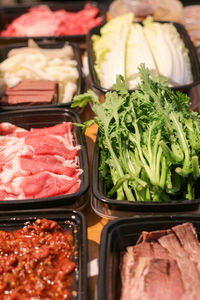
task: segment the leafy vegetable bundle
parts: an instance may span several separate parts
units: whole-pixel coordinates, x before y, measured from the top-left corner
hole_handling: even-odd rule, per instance
[[[190,105],[189,97],[179,92],[175,93],[168,87],[167,82],[163,77],[154,77],[150,75],[149,70],[145,68],[144,64],[140,64],[139,70],[142,81],[137,90],[130,94],[127,91],[124,80],[122,76],[118,76],[115,91],[106,93],[105,98],[105,103],[101,103],[95,93],[90,90],[86,93],[75,97],[72,106],[85,106],[89,100],[93,102],[92,110],[97,114],[94,120],[87,121],[83,126],[85,128],[95,122],[99,125],[99,145],[101,149],[101,164],[100,169],[107,185],[108,197],[114,197],[120,200],[126,199],[130,201],[171,201],[179,199],[187,199],[192,200],[199,196],[198,191],[199,187],[200,169],[199,161],[200,153],[200,115],[188,109]]]

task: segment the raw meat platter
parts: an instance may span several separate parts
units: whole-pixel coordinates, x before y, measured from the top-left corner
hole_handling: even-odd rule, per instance
[[[9,7],[9,6],[1,7],[0,12],[0,23],[2,29],[0,39],[7,42],[16,41],[14,42],[26,41],[28,37],[33,37],[39,40],[46,38],[53,37],[57,39],[65,39],[73,41],[84,41],[87,33],[89,29],[98,25],[105,21],[105,8],[103,4],[95,2],[72,1],[72,2],[61,3],[57,2],[43,3],[39,3],[41,4],[32,6],[23,4],[21,5]]]
[[[24,206],[42,206],[57,205],[61,204],[68,205],[73,203],[87,191],[89,183],[88,165],[87,152],[84,137],[80,129],[71,123],[75,122],[79,124],[80,120],[76,113],[69,109],[59,109],[47,108],[49,109],[32,110],[19,110],[13,113],[9,112],[1,113],[0,120],[1,148],[1,185],[0,206],[7,209],[14,205],[18,207]]]

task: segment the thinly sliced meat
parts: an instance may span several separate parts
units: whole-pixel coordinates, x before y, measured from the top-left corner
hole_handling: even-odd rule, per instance
[[[162,236],[167,234],[171,232],[172,231],[168,229],[166,230],[161,230],[149,232],[143,231],[139,238],[137,242],[137,244],[143,242],[149,242],[154,241],[161,237]]]
[[[7,136],[14,133],[19,132],[25,132],[26,130],[22,128],[16,126],[10,123],[6,122],[2,122],[1,124],[0,122],[0,136]]]
[[[0,124],[0,130],[4,135],[0,135],[0,199],[22,199],[54,196],[64,194],[75,193],[80,187],[80,178],[81,171],[79,167],[78,150],[81,146],[77,145],[73,146],[72,122],[65,122],[49,128],[39,128],[28,131],[18,128],[14,125],[7,123]]]
[[[17,156],[24,155],[32,155],[33,151],[32,147],[30,145],[26,145],[24,142],[24,139],[20,139],[16,137],[12,136],[13,137],[8,136],[7,138],[0,140],[0,163],[1,167],[12,160],[14,158]]]
[[[200,274],[198,271],[197,265],[191,260],[189,255],[184,249],[179,242],[175,235],[176,234],[171,233],[158,239],[159,243],[165,248],[167,249],[177,262],[178,266],[180,270],[181,274],[185,287],[188,298],[188,299],[199,300],[200,298]]]
[[[33,128],[29,131],[32,132],[42,134],[50,134],[59,135],[63,136],[63,135],[71,133],[72,129],[72,123],[70,122],[66,122],[58,124],[57,124],[51,127],[35,128]]]
[[[53,97],[53,92],[49,92],[44,94],[42,93],[39,94],[41,95],[9,95],[7,99],[8,104],[12,104],[29,103],[50,103],[52,101]]]
[[[197,263],[198,269],[200,274],[200,244],[197,238],[196,230],[195,229],[192,223],[184,223],[184,224],[173,227],[172,230],[174,231],[178,238],[185,251],[187,252],[189,256],[193,261]]]
[[[19,156],[15,155],[12,159],[3,165],[0,175],[0,184],[5,184],[11,181],[17,177],[27,176],[39,173],[44,171],[48,171],[57,174],[61,174],[72,177],[78,173],[78,168],[76,163],[70,160],[65,160],[62,156],[54,155],[25,155]]]
[[[34,150],[34,154],[41,155],[59,155],[64,157],[65,159],[70,160],[74,159],[78,153],[78,152],[77,148],[73,147],[66,142],[66,143],[62,140],[61,139],[62,137],[53,136],[49,135],[27,135],[29,136],[25,136],[25,144],[31,146]]]
[[[135,270],[140,262],[141,257],[151,259],[168,259],[170,256],[168,251],[160,245],[158,243],[154,242],[148,243],[150,242],[144,242],[133,246],[127,247],[127,251],[123,256],[122,260],[122,264],[121,275],[123,284],[122,289],[122,295],[123,295],[122,299],[129,299],[130,290],[130,286],[132,281],[132,277],[134,276],[135,272]]]
[[[25,177],[20,177],[16,178],[11,182],[7,184],[0,186],[0,190],[2,194],[6,193],[10,195],[12,194],[14,195],[13,200],[20,199],[30,199],[48,197],[61,194],[68,194],[74,185],[76,187],[75,191],[77,191],[80,185],[77,185],[77,181],[79,180],[79,174],[73,178],[71,178],[65,175],[60,175],[52,173],[46,171],[37,174]],[[0,200],[4,200],[3,198]]]
[[[173,300],[171,299],[181,300],[185,293],[185,288],[181,276],[180,271],[175,260],[161,259],[151,259],[149,262],[149,267],[147,272],[144,276],[144,298],[142,294],[140,299],[151,300]]]

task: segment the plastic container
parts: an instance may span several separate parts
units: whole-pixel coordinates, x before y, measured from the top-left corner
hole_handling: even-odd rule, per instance
[[[74,54],[74,58],[77,62],[77,69],[79,74],[79,78],[77,84],[77,90],[75,95],[77,95],[84,92],[84,80],[83,76],[82,67],[81,52],[79,46],[73,43],[61,41],[49,41],[41,42],[41,41],[37,43],[41,48],[48,49],[59,49],[63,48],[65,44],[71,46],[73,50]],[[5,110],[10,110],[23,109],[27,107],[30,108],[35,108],[33,109],[44,107],[68,107],[71,105],[72,101],[67,103],[62,103],[36,104],[31,104],[33,105],[25,104],[9,105],[5,105],[0,102],[0,109]],[[26,43],[14,44],[6,46],[0,47],[0,63],[6,59],[9,51],[15,48],[20,48],[29,46],[28,45],[27,41]]]
[[[31,5],[25,4],[18,5],[14,6],[4,6],[0,7],[0,25],[1,31],[16,18],[27,12],[31,7],[40,5],[45,4],[43,5],[48,5],[51,10],[54,11],[61,9],[71,12],[77,12],[83,9],[86,3],[85,1],[72,1],[58,2],[50,2],[36,3]],[[80,34],[78,35],[67,35],[51,37],[49,36],[43,36],[33,37],[36,41],[40,41],[46,39],[63,40],[67,40],[73,42],[84,43],[86,38],[86,34]],[[0,37],[0,42],[5,44],[12,43],[16,43],[23,42],[27,41],[27,39],[32,37]],[[100,9],[100,15],[105,21],[106,15],[106,6],[101,3],[93,1],[86,2],[89,3],[96,7]]]
[[[33,223],[37,219],[46,218],[55,221],[66,230],[70,230],[72,233],[74,241],[74,255],[73,260],[78,265],[73,274],[73,283],[72,288],[73,292],[71,300],[88,300],[87,283],[87,261],[88,257],[87,240],[87,235],[86,222],[85,218],[81,213],[71,210],[64,209],[64,210],[55,209],[51,211],[46,210],[44,211],[39,210],[25,211],[15,211],[7,212],[0,215],[0,230],[13,231],[21,228],[25,225]],[[77,294],[77,296],[74,295]]]
[[[131,216],[135,215],[139,213],[143,213],[180,212],[186,211],[197,210],[200,203],[200,199],[192,200],[186,200],[178,199],[175,201],[169,203],[165,202],[134,202],[126,200],[121,200],[111,199],[106,196],[106,188],[105,183],[99,170],[100,164],[100,149],[98,146],[98,138],[94,149],[93,164],[93,178],[92,180],[93,196],[91,204],[95,212],[102,217],[110,219],[126,216]]]
[[[196,50],[186,30],[182,25],[178,23],[172,22],[172,23],[176,28],[184,42],[185,46],[188,50],[189,57],[190,59],[193,78],[193,82],[189,84],[180,86],[172,87],[172,90],[188,93],[189,91],[192,87],[197,85],[200,81],[200,65],[196,51]],[[94,88],[95,88],[101,92],[101,93],[105,93],[111,90],[111,89],[102,88],[94,67],[95,63],[95,54],[93,50],[92,39],[92,35],[97,34],[95,35],[100,35],[100,30],[102,26],[103,25],[95,27],[89,31],[87,38],[87,43],[88,59],[89,67],[91,82]],[[131,92],[134,90],[128,90]],[[166,22],[160,22],[163,23],[168,23]]]
[[[149,231],[167,229],[179,224],[186,222],[191,222],[195,227],[197,231],[198,237],[200,240],[200,216],[191,215],[179,216],[175,215],[173,216],[167,216],[145,217],[123,218],[119,220],[109,222],[104,228],[101,237],[100,249],[99,264],[98,291],[98,300],[119,300],[121,292],[120,267],[120,263],[121,253],[124,252],[127,246],[135,245],[142,231]]]
[[[0,201],[0,210],[20,209],[41,208],[56,207],[64,205],[70,208],[77,209],[83,207],[86,203],[85,197],[88,196],[84,193],[86,193],[89,187],[89,170],[88,161],[87,148],[84,135],[79,127],[74,126],[73,132],[75,143],[81,145],[81,149],[79,151],[79,158],[80,168],[84,170],[80,177],[81,182],[79,190],[76,193],[67,195],[62,195],[50,197],[33,199],[15,200],[4,200]],[[70,109],[58,108],[42,108],[39,110],[30,109],[25,110],[21,110],[10,112],[4,112],[0,113],[0,122],[9,122],[16,125],[26,129],[30,129],[32,127],[39,128],[52,126],[60,123],[69,121],[79,123],[81,122],[78,115],[74,111]]]

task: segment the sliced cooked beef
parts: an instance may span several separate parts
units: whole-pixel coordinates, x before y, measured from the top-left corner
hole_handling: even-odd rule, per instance
[[[192,260],[197,263],[198,269],[200,273],[200,244],[197,238],[197,235],[194,227],[193,224],[189,223],[184,223],[186,224],[179,225],[172,228],[172,229],[175,233],[184,249],[189,255]]]
[[[127,247],[127,251],[122,258],[121,272],[122,288],[120,300],[172,300],[200,300],[200,274],[199,270],[200,260],[200,246],[194,226],[190,223],[186,223],[181,225],[176,226],[171,229],[151,232],[144,232],[140,237],[137,245]]]
[[[148,300],[164,300],[181,299],[185,293],[185,288],[181,276],[180,271],[175,260],[161,259],[153,259],[149,261],[149,266],[147,274],[144,275],[144,295],[143,299]]]
[[[155,231],[149,232],[143,231],[139,238],[137,242],[137,244],[143,242],[149,242],[157,240],[158,238],[169,233],[170,230],[157,230],[159,231]]]
[[[190,256],[184,249],[178,240],[175,234],[171,233],[158,239],[159,243],[165,248],[166,248],[169,252],[176,260],[181,273],[182,278],[185,286],[186,292],[188,292],[188,295],[192,296],[191,300],[192,299],[200,299],[200,274],[198,271],[197,265],[191,260]]]

